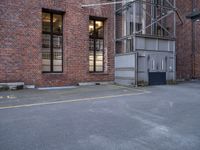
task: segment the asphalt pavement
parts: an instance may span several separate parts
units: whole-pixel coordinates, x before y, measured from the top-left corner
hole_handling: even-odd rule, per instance
[[[131,88],[112,85],[105,85],[81,87],[72,89],[54,90],[27,90],[0,92],[0,150],[200,150],[200,82],[195,82],[189,82],[176,85],[156,86],[140,88]]]

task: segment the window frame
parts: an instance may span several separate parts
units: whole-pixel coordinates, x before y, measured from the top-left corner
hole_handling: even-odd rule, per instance
[[[63,17],[65,13],[66,12],[54,10],[48,9],[43,8],[42,10],[42,14],[45,13],[49,13],[50,15],[50,32],[45,31],[44,32],[42,28],[42,35],[45,34],[49,35],[50,37],[50,71],[43,71],[43,70],[42,68],[42,73],[63,73],[63,69],[64,61],[63,63],[64,58],[64,54],[63,49],[64,49],[63,42],[63,33],[64,29],[63,31],[64,21],[63,23],[64,17]],[[54,49],[53,51],[54,47],[53,41],[54,35],[61,36],[62,36],[62,59],[61,57],[62,63],[62,70],[60,71],[54,71],[54,61],[53,63],[54,59],[53,60],[54,56]],[[53,28],[53,15],[61,15],[62,17],[62,26],[61,33],[54,33]],[[43,25],[42,26],[43,28]],[[43,54],[43,51],[42,52]]]
[[[89,18],[89,22],[92,21],[93,21],[94,29],[94,35],[89,35],[89,42],[91,38],[93,41],[93,48],[94,46],[93,50],[94,54],[93,55],[94,58],[93,63],[93,71],[90,71],[90,69],[89,69],[89,73],[104,73],[105,71],[105,56],[104,58],[105,52],[104,48],[105,44],[105,22],[106,18],[102,17],[100,17],[90,16]],[[103,56],[102,65],[102,71],[97,71],[96,68],[96,40],[103,40],[103,51],[102,58]],[[95,26],[96,21],[102,21],[103,25],[103,37],[98,37],[96,34],[96,24]],[[90,64],[89,63],[89,68],[90,68]],[[89,51],[90,53],[90,50]],[[90,60],[89,61],[90,63]]]

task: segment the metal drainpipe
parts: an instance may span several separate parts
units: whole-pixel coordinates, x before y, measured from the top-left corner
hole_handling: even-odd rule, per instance
[[[115,65],[116,51],[116,6],[114,3],[114,34],[113,32],[114,35],[113,40],[114,38],[114,83],[115,81],[115,75],[116,71],[115,70],[116,70]]]
[[[176,60],[177,62],[177,54],[176,47],[176,43],[177,39],[174,43],[174,69],[173,67],[174,71],[174,77],[173,78],[175,82],[176,80],[176,76],[177,68],[176,64],[177,66]],[[177,29],[176,24],[176,15],[177,15],[175,11],[174,14],[174,37],[177,38],[176,33],[177,32],[176,27]],[[177,8],[177,5],[176,0],[174,0],[174,7]]]
[[[136,50],[136,34],[135,36],[136,30],[136,2],[134,2],[133,5],[133,19],[134,25],[133,23],[134,28],[133,26],[134,30],[134,35],[133,39],[134,37],[133,41],[134,45],[133,43],[134,46],[135,58],[135,87],[138,87],[138,52]]]
[[[192,77],[194,80],[195,76],[195,20],[192,20]],[[195,0],[192,0],[192,12],[196,11],[195,10]]]

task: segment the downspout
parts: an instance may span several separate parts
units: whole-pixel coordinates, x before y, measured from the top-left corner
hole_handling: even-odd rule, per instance
[[[134,32],[133,30],[134,34],[133,41],[134,44],[133,44],[135,56],[135,87],[138,87],[138,52],[136,50],[136,2],[134,2],[133,5],[133,26]]]
[[[191,54],[192,62],[192,79],[196,78],[195,77],[195,73],[196,75],[195,70],[195,32],[196,28],[195,24],[195,20],[192,20],[192,56]],[[192,0],[192,12],[196,11],[195,10],[195,0]]]
[[[175,40],[174,45],[174,53],[173,51],[174,55],[174,75],[173,80],[176,81],[176,77],[177,67],[176,68],[177,62],[176,64],[177,60],[176,58],[177,58],[176,44],[176,40]],[[174,35],[175,39],[177,38],[176,33],[177,32],[176,27],[176,17],[177,11],[175,11],[174,14]],[[176,0],[174,0],[174,6],[177,10],[177,7]]]
[[[115,83],[115,78],[116,70],[115,66],[116,52],[116,4],[114,4],[114,38],[113,36],[114,42],[114,81]]]

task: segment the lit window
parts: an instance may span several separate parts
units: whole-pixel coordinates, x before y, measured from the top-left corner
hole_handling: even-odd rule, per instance
[[[63,30],[63,15],[59,13],[55,13],[47,11],[48,12],[44,11],[42,13],[42,71],[47,73],[54,72],[62,72],[63,70]]]
[[[90,18],[89,25],[89,33],[90,37],[89,46],[89,71],[92,72],[103,72],[104,70],[104,22],[99,20],[91,19]]]

